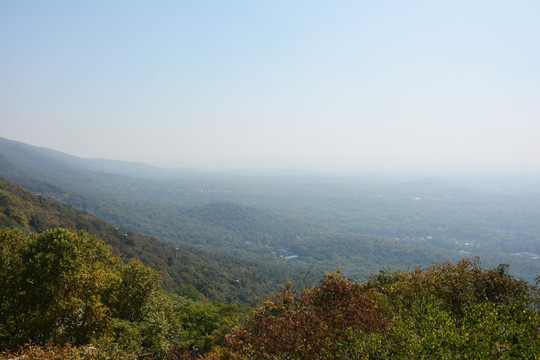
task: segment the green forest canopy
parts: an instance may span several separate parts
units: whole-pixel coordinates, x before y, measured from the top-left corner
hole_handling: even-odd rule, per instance
[[[193,300],[166,292],[160,287],[160,274],[136,261],[124,263],[99,239],[85,232],[74,233],[66,229],[56,228],[37,234],[25,234],[18,230],[0,229],[0,350],[10,350],[30,356],[54,357],[61,353],[64,359],[95,359],[98,353],[103,358],[131,359],[144,353],[155,360],[183,354],[184,359],[412,359],[453,359],[458,355],[465,359],[496,358],[502,359],[533,358],[540,352],[539,330],[540,326],[538,288],[509,276],[504,265],[489,270],[480,268],[478,261],[465,259],[455,265],[447,263],[407,272],[381,272],[364,283],[351,282],[338,272],[326,275],[319,285],[302,291],[294,291],[286,285],[280,293],[251,309],[244,319],[242,309],[234,306]],[[33,345],[16,350],[30,341]]]

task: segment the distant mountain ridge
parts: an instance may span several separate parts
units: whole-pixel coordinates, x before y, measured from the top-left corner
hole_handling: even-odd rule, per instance
[[[47,148],[34,146],[0,137],[0,153],[4,159],[13,163],[17,163],[19,166],[43,168],[45,166],[48,171],[58,172],[67,167],[80,170],[100,171],[118,175],[135,176],[145,177],[150,173],[154,174],[159,173],[165,173],[169,170],[142,163],[95,158],[82,158]]]
[[[202,190],[205,185],[205,179],[189,178],[186,183],[190,190],[186,193],[184,189],[180,193],[183,198],[178,201],[173,197],[179,192],[165,189],[169,185],[165,180],[138,178],[119,174],[119,171],[109,173],[104,171],[116,164],[121,164],[124,168],[133,166],[137,173],[156,168],[142,164],[82,159],[52,150],[35,147],[12,141],[0,139],[0,175],[32,191],[68,204],[91,213],[113,223],[147,234],[158,236],[162,240],[173,243],[184,241],[201,245],[231,237],[242,238],[241,242],[259,239],[259,244],[264,245],[270,240],[285,235],[288,239],[307,231],[306,226],[317,228],[315,224],[292,221],[288,218],[272,212],[232,202],[227,200],[227,192],[223,192],[224,200],[216,202],[215,197],[219,198],[220,194]],[[174,222],[182,231],[171,233],[168,228]],[[212,198],[206,201],[206,194]],[[202,200],[193,201],[196,196]],[[276,223],[279,228],[276,234]]]

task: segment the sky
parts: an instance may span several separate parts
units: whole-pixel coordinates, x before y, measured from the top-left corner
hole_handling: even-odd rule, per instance
[[[540,171],[540,1],[340,1],[277,1],[162,1],[98,1],[5,1],[0,1],[0,137],[49,148],[82,157],[137,161],[165,167],[220,168],[279,168],[340,171],[428,169]]]

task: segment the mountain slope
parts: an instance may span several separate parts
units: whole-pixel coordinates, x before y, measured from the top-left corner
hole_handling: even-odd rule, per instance
[[[58,202],[34,194],[19,186],[0,177],[0,227],[15,227],[26,231],[39,232],[57,226],[65,227],[75,231],[85,230],[103,240],[119,255],[124,258],[136,258],[160,271],[166,287],[170,289],[177,289],[183,285],[191,285],[212,299],[232,302],[253,303],[256,299],[278,289],[278,285],[287,280],[286,271],[258,262],[252,262],[210,253],[184,245],[173,246],[159,241],[155,237],[141,235],[133,231],[119,228],[97,217]]]
[[[177,193],[165,189],[168,184],[156,178],[148,179],[137,178],[104,171],[109,167],[93,169],[95,165],[102,162],[78,158],[47,149],[39,148],[0,138],[0,175],[34,192],[60,201],[95,215],[117,225],[155,236],[173,244],[182,243],[216,248],[223,252],[245,257],[252,257],[253,252],[257,253],[256,257],[268,257],[272,252],[260,248],[267,245],[281,246],[295,238],[318,229],[316,224],[278,214],[273,212],[228,201],[219,202],[220,193],[201,190],[191,191],[205,185],[208,179],[181,177],[173,183],[177,186],[183,186],[180,199]],[[129,163],[138,173],[147,169],[146,165]]]
[[[324,271],[332,271],[340,267],[356,278],[364,278],[387,266],[404,270],[416,266],[448,261],[467,256],[481,256],[484,264],[492,267],[504,262],[511,265],[510,273],[533,282],[540,265],[534,257],[538,252],[540,194],[485,193],[463,188],[448,189],[448,183],[427,179],[407,183],[371,184],[354,178],[347,179],[259,177],[202,173],[180,174],[164,171],[161,177],[155,174],[152,168],[141,164],[82,159],[0,138],[0,175],[46,197],[55,199],[102,218],[117,226],[132,229],[170,243],[189,245],[214,255],[219,262],[222,256],[234,261],[268,265],[249,271],[250,276],[275,268],[287,267],[282,273],[290,273],[292,265],[280,258],[291,254],[300,256],[294,260],[299,273],[308,269],[319,276]],[[128,170],[145,176],[126,176]],[[198,288],[204,287],[202,276]]]

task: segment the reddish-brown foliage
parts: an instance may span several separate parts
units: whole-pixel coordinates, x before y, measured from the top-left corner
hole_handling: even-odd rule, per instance
[[[324,358],[333,353],[339,344],[348,341],[352,333],[359,337],[362,333],[379,332],[386,330],[389,324],[378,307],[378,295],[375,291],[364,290],[361,285],[350,282],[338,273],[326,274],[320,286],[298,293],[287,290],[272,301],[268,301],[252,313],[245,328],[235,328],[227,339],[231,351],[224,350],[223,358],[241,358],[245,356],[262,359],[283,358],[314,359]]]

